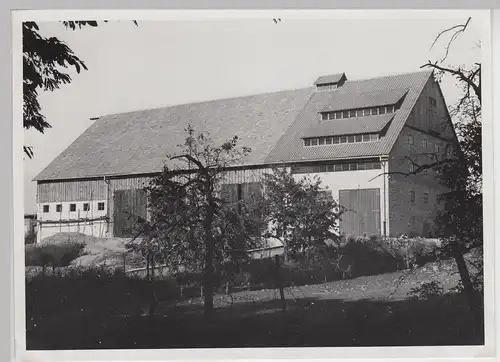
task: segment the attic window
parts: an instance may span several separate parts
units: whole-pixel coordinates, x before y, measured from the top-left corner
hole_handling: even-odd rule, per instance
[[[395,105],[391,105],[387,106],[384,106],[368,108],[351,109],[347,110],[336,111],[320,112],[320,117],[322,121],[350,118],[359,117],[373,116],[386,114],[393,113],[399,108]]]
[[[381,169],[381,162],[372,161],[360,161],[358,162],[342,163],[340,162],[330,163],[322,165],[312,165],[296,166],[292,168],[292,173],[297,174],[311,173],[328,172],[356,171],[372,170]]]
[[[369,134],[360,134],[344,136],[323,137],[305,138],[304,141],[304,146],[308,147],[313,146],[320,146],[336,144],[348,143],[352,143],[371,142],[378,141],[380,137],[378,133],[371,133]]]

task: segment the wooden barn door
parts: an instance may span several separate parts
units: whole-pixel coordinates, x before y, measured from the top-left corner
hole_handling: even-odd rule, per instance
[[[147,216],[147,202],[146,191],[141,189],[128,189],[126,190],[116,190],[114,193],[113,231],[115,237],[133,237],[136,230],[135,231],[138,222],[141,218],[145,220]]]
[[[355,189],[351,190],[339,190],[339,202],[345,209],[340,222],[340,231],[345,234],[354,236],[373,235],[381,235],[380,224],[380,189]]]

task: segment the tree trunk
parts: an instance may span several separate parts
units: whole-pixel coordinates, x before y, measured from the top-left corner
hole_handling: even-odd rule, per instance
[[[214,215],[213,206],[209,199],[209,206],[207,212],[206,218],[204,223],[205,241],[205,257],[204,278],[203,282],[204,292],[204,314],[208,315],[212,313],[213,309],[213,263],[214,241],[212,233],[212,226]]]
[[[482,335],[484,332],[484,318],[483,309],[478,299],[478,295],[474,289],[466,263],[457,240],[451,241],[451,245],[454,256],[463,286],[468,302],[469,306],[474,322],[474,326],[475,332]]]
[[[278,286],[280,293],[280,297],[282,305],[282,310],[286,312],[286,302],[284,294],[284,290],[283,281],[280,268],[279,255],[276,255],[275,257],[276,269],[276,273],[277,277],[276,278]]]

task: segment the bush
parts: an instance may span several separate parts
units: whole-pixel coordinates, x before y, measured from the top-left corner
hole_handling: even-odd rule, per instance
[[[85,243],[62,242],[64,243],[52,244],[44,244],[40,245],[26,246],[25,251],[25,266],[39,266],[44,267],[48,266],[57,267],[68,266],[75,259],[82,255],[85,247]]]
[[[31,245],[35,243],[36,241],[36,233],[33,229],[29,229],[31,230],[25,235],[25,245]]]
[[[442,296],[444,292],[444,290],[442,286],[439,282],[435,281],[425,282],[420,285],[420,286],[412,288],[407,294],[407,299],[412,300],[425,300],[437,297]]]

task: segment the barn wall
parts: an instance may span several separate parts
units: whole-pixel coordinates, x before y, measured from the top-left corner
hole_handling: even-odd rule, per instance
[[[410,172],[409,155],[420,165],[435,162],[428,155],[435,155],[441,159],[445,157],[446,149],[454,143],[447,140],[453,140],[453,130],[450,123],[447,119],[446,105],[440,91],[439,85],[431,78],[424,88],[390,154],[389,161],[389,171],[390,175],[389,188],[389,202],[391,230],[392,235],[396,236],[406,233],[413,233],[418,235],[429,236],[433,234],[436,212],[439,208],[438,195],[447,190],[438,182],[436,170],[430,170],[413,175],[406,176],[397,172],[406,173]],[[429,100],[429,96],[436,100],[436,106],[432,107]],[[440,131],[439,138],[431,133],[432,129]],[[416,200],[411,200],[412,191]],[[437,145],[440,150],[435,150]]]

